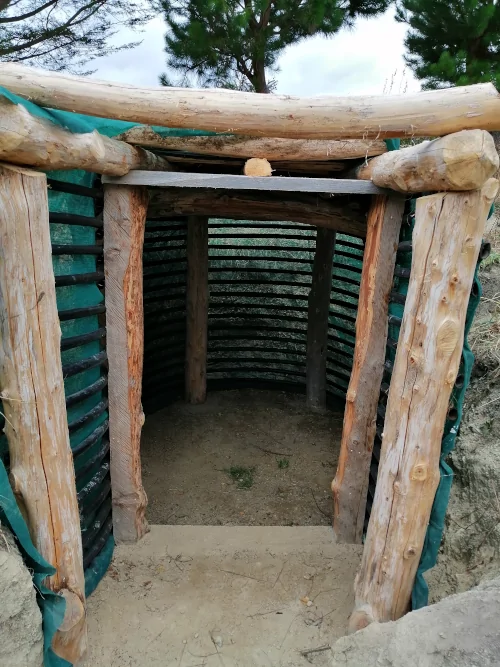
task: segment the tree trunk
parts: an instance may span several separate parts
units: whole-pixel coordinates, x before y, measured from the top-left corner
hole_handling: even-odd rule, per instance
[[[266,94],[270,93],[266,79],[266,75],[265,68],[263,60],[256,59],[253,65],[254,75],[252,83],[254,86],[256,93],[262,93]]]

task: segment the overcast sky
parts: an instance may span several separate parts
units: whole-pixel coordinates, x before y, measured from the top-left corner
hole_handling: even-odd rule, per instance
[[[381,94],[385,92],[400,93],[418,90],[420,86],[409,70],[405,70],[403,58],[406,26],[395,21],[393,8],[383,15],[373,19],[358,20],[353,31],[344,30],[330,38],[314,37],[288,48],[280,59],[280,71],[277,76],[278,85],[277,92],[291,95],[354,94]],[[125,82],[137,85],[151,86],[158,85],[158,78],[165,68],[164,40],[165,24],[159,17],[150,22],[140,37],[143,41],[139,47],[97,60],[93,63],[97,70],[93,77],[106,80]],[[117,37],[121,44],[137,38],[128,31],[122,31]]]

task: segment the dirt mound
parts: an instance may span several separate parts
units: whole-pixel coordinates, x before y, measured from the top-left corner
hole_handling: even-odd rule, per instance
[[[373,623],[365,629],[337,641],[332,648],[330,667],[357,667],[372,665],[391,667],[446,667],[452,665],[456,667],[495,667],[499,664],[500,646],[500,635],[498,631],[498,616],[500,609],[500,578],[469,592],[448,598],[436,605],[424,608],[407,615],[395,622],[379,624]]]
[[[4,526],[0,525],[0,666],[5,667],[42,667],[43,661],[43,646],[42,617],[36,601],[36,597],[30,572],[24,563],[12,535]]]

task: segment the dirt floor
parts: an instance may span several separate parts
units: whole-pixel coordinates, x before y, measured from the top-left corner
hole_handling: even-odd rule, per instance
[[[306,667],[310,665],[327,665],[328,655],[323,649],[345,633],[348,618],[353,606],[353,582],[361,554],[361,546],[335,544],[332,529],[327,527],[251,527],[153,526],[150,533],[137,544],[117,546],[112,566],[88,602],[89,636],[90,653],[85,667]],[[321,651],[306,652],[323,647]]]
[[[331,525],[332,502],[330,486],[335,473],[342,431],[343,407],[320,415],[306,409],[304,396],[272,391],[236,390],[210,393],[205,404],[194,407],[181,402],[146,417],[141,444],[144,483],[149,502],[147,516],[151,524],[224,525]]]

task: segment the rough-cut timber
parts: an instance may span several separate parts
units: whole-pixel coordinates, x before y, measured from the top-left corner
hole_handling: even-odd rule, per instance
[[[297,177],[250,177],[243,175],[200,173],[162,172],[142,171],[137,170],[120,177],[103,176],[103,183],[112,183],[118,185],[144,185],[154,187],[211,188],[245,190],[250,190],[339,194],[385,194],[386,190],[379,188],[369,181],[352,179],[313,178]]]
[[[249,191],[235,191],[196,189],[150,189],[149,218],[158,218],[179,215],[203,215],[208,214],[213,217],[269,221],[283,220],[333,229],[341,233],[363,238],[366,234],[366,214],[359,207],[359,199],[352,205],[346,199],[325,197],[318,195],[295,193],[262,193]]]
[[[142,485],[140,450],[140,437],[144,418],[141,402],[144,337],[143,316],[143,280],[142,253],[148,196],[146,189],[138,187],[124,187],[106,186],[104,201],[104,253],[107,348],[109,367],[108,385],[110,450],[114,537],[117,542],[133,542],[141,538],[148,530],[145,514],[147,498]]]
[[[386,409],[382,449],[375,495],[360,568],[355,583],[355,609],[350,620],[350,630],[355,631],[374,621],[396,620],[407,612],[439,477],[439,461],[442,435],[451,392],[458,371],[463,343],[466,312],[485,221],[498,187],[496,179],[490,179],[481,190],[462,193],[441,193],[418,199],[416,208],[411,275]]]
[[[128,173],[131,169],[154,170],[167,170],[171,168],[167,161],[146,150],[104,136],[95,131],[90,133],[74,134],[42,118],[31,115],[25,107],[20,104],[15,104],[0,96],[0,159],[20,165],[26,165],[47,170],[58,170],[81,169],[97,173],[118,176]]]
[[[10,478],[13,489],[27,522],[34,545],[45,559],[57,569],[56,573],[45,582],[50,589],[65,595],[68,604],[62,630],[56,633],[53,644],[56,653],[70,662],[76,662],[84,655],[87,645],[82,548],[73,461],[69,440],[60,352],[61,333],[57,312],[54,275],[52,267],[46,178],[44,174],[2,164],[0,168],[0,310],[0,378],[1,396],[6,419],[5,428],[10,454]]]
[[[478,189],[498,170],[499,158],[492,135],[483,130],[465,130],[450,135],[384,154],[374,158],[360,167],[357,173],[358,178],[370,180],[378,186],[411,193],[419,193],[427,191],[462,191]]]
[[[326,406],[326,365],[328,334],[328,321],[332,280],[333,259],[335,248],[335,231],[318,227],[317,233],[315,254],[313,263],[311,287],[308,299],[308,318],[306,364],[306,402],[309,407],[315,410],[324,410]]]
[[[334,504],[334,529],[338,543],[361,543],[371,460],[376,426],[376,415],[385,358],[388,321],[388,302],[393,280],[396,253],[404,206],[403,196],[374,196],[368,216],[367,231],[356,324],[356,344],[350,381],[347,393],[341,447],[336,476],[332,484]]]
[[[365,158],[385,153],[387,149],[385,142],[379,139],[365,140],[361,139],[351,140],[314,140],[267,138],[258,138],[246,136],[226,135],[174,137],[168,136],[163,137],[148,126],[137,126],[123,133],[116,138],[132,144],[171,151],[189,152],[198,154],[234,158],[264,158],[271,161],[292,161],[309,162]]]
[[[264,158],[257,158],[253,157],[246,161],[243,172],[245,176],[256,177],[268,177],[272,175],[273,170],[268,160]]]
[[[206,398],[206,381],[208,318],[208,216],[189,216],[188,220],[187,243],[187,273],[186,306],[187,317],[186,324],[186,352],[185,385],[186,401],[193,404],[199,404],[204,402]]]
[[[0,84],[13,92],[44,106],[103,117],[132,121],[149,125],[208,130],[216,132],[254,136],[314,139],[365,139],[410,136],[438,136],[466,129],[497,129],[500,110],[500,95],[491,83],[400,95],[336,97],[331,96],[305,97],[260,94],[223,90],[202,90],[165,87],[147,88],[101,81],[35,69],[12,63],[1,63],[0,68]]]

